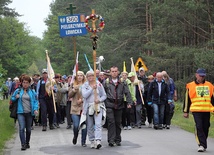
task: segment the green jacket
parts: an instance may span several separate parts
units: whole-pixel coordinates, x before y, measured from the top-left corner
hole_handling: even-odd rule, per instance
[[[136,101],[135,92],[135,85],[128,79],[126,79],[126,82],[128,86],[131,96],[131,97],[134,103]],[[124,96],[124,101],[126,101],[126,99]]]

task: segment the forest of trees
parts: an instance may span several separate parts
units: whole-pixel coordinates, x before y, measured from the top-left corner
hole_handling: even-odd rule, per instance
[[[13,77],[22,73],[26,73],[31,74],[35,72],[39,72],[46,65],[44,49],[48,50],[52,65],[56,73],[71,75],[75,60],[73,41],[73,37],[61,38],[59,34],[58,16],[69,15],[69,10],[66,9],[70,2],[77,7],[74,11],[74,14],[81,14],[90,15],[92,9],[95,9],[97,14],[102,15],[105,21],[105,29],[99,34],[97,56],[103,55],[106,61],[102,63],[102,68],[107,69],[113,65],[118,66],[122,71],[123,61],[126,61],[128,71],[130,71],[130,56],[136,61],[138,57],[142,57],[149,71],[145,74],[151,74],[158,71],[166,70],[176,83],[180,99],[182,98],[185,87],[185,83],[193,80],[196,69],[200,67],[205,68],[208,74],[207,79],[212,82],[214,82],[213,58],[214,54],[214,0],[116,0],[89,0],[85,1],[73,0],[54,0],[50,5],[50,13],[44,22],[48,28],[45,32],[42,39],[29,35],[29,30],[25,30],[24,23],[19,22],[16,17],[19,16],[18,12],[7,7],[11,0],[0,0],[0,73],[3,73],[4,77]],[[76,37],[76,49],[80,52],[79,59],[79,69],[85,71],[89,70],[83,55],[85,52],[92,66],[92,47],[90,37],[91,33],[86,35]]]

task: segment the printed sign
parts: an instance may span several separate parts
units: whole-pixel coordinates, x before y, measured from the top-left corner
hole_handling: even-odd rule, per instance
[[[87,31],[85,25],[85,15],[75,14],[76,15],[62,16],[58,16],[59,26],[60,33],[60,37],[73,36],[77,36],[86,35],[87,33]]]

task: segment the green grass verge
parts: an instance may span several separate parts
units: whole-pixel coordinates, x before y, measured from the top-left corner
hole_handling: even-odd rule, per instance
[[[9,117],[9,100],[0,100],[0,155],[4,154],[3,153],[3,149],[7,140],[8,140],[12,137],[15,132],[14,121],[13,119]]]
[[[183,117],[183,113],[182,108],[183,104],[178,102],[179,103],[175,103],[175,112],[172,120],[172,124],[178,126],[183,129],[192,133],[194,133],[195,129],[195,125],[194,120],[192,115],[190,114],[188,119],[187,119]],[[210,124],[211,122],[211,124],[209,132],[209,137],[210,137],[214,138],[214,129],[213,131],[214,125],[214,114],[211,114]]]

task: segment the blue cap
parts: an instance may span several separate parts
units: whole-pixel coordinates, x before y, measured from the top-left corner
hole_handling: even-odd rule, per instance
[[[202,68],[198,68],[200,69],[197,69],[196,73],[200,75],[201,76],[206,76],[206,70]]]
[[[62,78],[65,79],[68,77],[65,75],[63,75]]]

